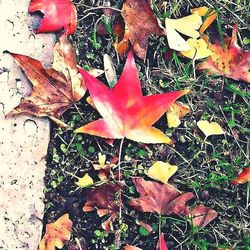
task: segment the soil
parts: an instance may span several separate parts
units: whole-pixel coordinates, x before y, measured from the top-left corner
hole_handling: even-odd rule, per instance
[[[179,57],[180,65],[174,59],[166,60],[167,44],[166,37],[150,37],[149,48],[145,62],[136,57],[136,62],[140,71],[140,76],[144,95],[149,95],[158,92],[168,92],[189,87],[193,92],[180,100],[191,107],[192,112],[183,119],[181,125],[175,129],[169,129],[166,125],[166,117],[162,117],[154,126],[167,133],[176,142],[173,147],[161,144],[147,145],[125,140],[123,145],[122,156],[122,168],[126,185],[122,195],[124,200],[123,215],[123,229],[120,228],[121,246],[117,249],[122,249],[125,244],[135,245],[145,250],[154,250],[158,240],[159,233],[158,229],[159,217],[154,214],[137,212],[126,205],[126,201],[138,196],[131,181],[131,176],[143,176],[146,180],[145,170],[156,161],[169,162],[180,167],[171,182],[176,188],[183,192],[191,191],[197,197],[187,204],[191,207],[202,203],[218,212],[218,217],[207,226],[199,229],[192,227],[186,218],[175,216],[161,216],[161,229],[165,236],[169,249],[213,249],[233,247],[235,249],[250,249],[249,228],[249,185],[232,186],[230,182],[242,168],[249,164],[247,157],[249,150],[249,95],[240,95],[233,91],[230,84],[234,84],[241,93],[247,93],[248,85],[244,82],[239,82],[221,77],[209,77],[203,74],[194,78],[192,64],[189,60]],[[99,152],[106,155],[108,162],[119,155],[120,140],[115,140],[113,145],[109,145],[106,140],[88,135],[75,135],[70,131],[65,131],[52,126],[51,131],[51,140],[47,159],[46,186],[46,209],[44,224],[54,221],[64,213],[69,213],[74,225],[71,240],[63,249],[80,249],[79,243],[82,249],[116,249],[115,244],[117,238],[118,222],[114,223],[115,231],[108,234],[104,233],[101,224],[106,218],[99,218],[96,212],[83,212],[82,208],[86,201],[86,193],[88,189],[77,188],[75,184],[76,179],[71,175],[82,176],[87,172],[98,182],[97,172],[93,170],[92,162],[97,162]],[[110,33],[100,37],[95,31],[95,25],[103,14],[103,9],[95,9],[94,7],[103,6],[103,1],[75,1],[78,11],[79,24],[77,31],[71,40],[76,51],[78,64],[83,67],[103,68],[103,56],[106,52],[112,59],[119,77],[124,65],[124,60],[119,59],[113,47],[114,36]],[[63,117],[64,121],[75,129],[101,116],[83,99],[77,106],[81,113],[73,106]],[[220,136],[212,136],[206,139],[195,123],[201,119],[206,119],[216,121],[221,124],[227,134]],[[230,36],[232,22],[240,22],[230,11],[218,5],[220,22],[223,30]],[[206,1],[187,1],[179,3],[181,7],[171,14],[173,18],[190,14],[190,8],[207,5]],[[242,28],[242,36],[250,35],[245,27],[249,27],[249,20],[243,11],[236,14],[247,24],[238,23]],[[146,232],[137,222],[141,220],[153,227],[153,232]],[[121,8],[121,1],[110,1],[112,7]],[[211,28],[211,36],[218,33],[216,22]],[[94,49],[93,39],[95,35],[100,48]],[[233,10],[238,7],[229,4],[228,8]],[[107,83],[105,77],[101,77],[102,82]],[[168,8],[173,8],[175,1]],[[160,14],[164,11],[159,9]]]

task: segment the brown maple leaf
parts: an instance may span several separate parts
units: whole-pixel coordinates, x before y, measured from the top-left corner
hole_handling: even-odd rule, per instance
[[[57,248],[62,249],[62,248],[66,242],[70,239],[72,226],[73,224],[71,220],[69,218],[69,214],[65,214],[62,216],[53,223],[47,224],[46,227],[45,233],[39,245],[39,250],[55,250],[57,246]]]
[[[218,213],[214,210],[207,207],[202,204],[197,206],[191,210],[190,214],[192,221],[193,226],[204,227],[217,217],[217,215]]]
[[[121,14],[124,19],[125,25],[125,32],[122,40],[115,46],[119,54],[122,56],[128,51],[128,47],[129,42],[131,43],[135,52],[140,59],[145,59],[147,51],[148,45],[148,39],[151,34],[158,35],[163,35],[163,30],[159,27],[157,19],[154,14],[149,4],[149,0],[126,0],[123,5]]]
[[[13,53],[9,53],[14,57],[15,61],[23,71],[32,84],[32,91],[30,95],[24,98],[21,102],[9,115],[22,114],[34,115],[40,117],[48,116],[49,117],[58,124],[62,126],[67,126],[59,120],[61,116],[73,103],[77,102],[82,98],[86,91],[85,83],[81,75],[78,71],[72,46],[67,40],[66,35],[63,35],[54,47],[54,61],[52,67],[48,69],[44,68],[40,62],[27,56]]]
[[[110,215],[110,216],[107,220],[102,223],[102,227],[105,231],[109,232],[113,230],[113,226],[112,224],[113,222],[116,218],[118,214],[119,210],[119,201],[116,200],[116,197],[118,194],[122,189],[124,184],[123,183],[117,184],[108,183],[97,187],[95,189],[91,190],[87,193],[87,201],[83,207],[83,211],[86,212],[92,211],[96,209],[99,216],[100,217],[102,217],[106,215]]]
[[[132,179],[135,186],[137,190],[140,195],[140,197],[133,200],[129,202],[129,205],[135,208],[140,211],[145,212],[153,212],[164,215],[168,215],[172,214],[181,215],[185,216],[189,214],[189,210],[185,203],[194,197],[193,193],[189,192],[183,194],[178,191],[170,185],[166,185],[153,181],[146,181],[140,177],[136,177]]]
[[[242,80],[250,83],[250,51],[243,51],[240,47],[237,42],[237,33],[238,29],[236,25],[233,28],[232,37],[225,37],[224,39],[225,45],[225,49],[219,41],[215,43],[209,45],[209,48],[213,53],[207,60],[199,64],[197,70],[205,70],[209,75],[213,74],[218,75],[223,75],[230,78],[237,80]]]

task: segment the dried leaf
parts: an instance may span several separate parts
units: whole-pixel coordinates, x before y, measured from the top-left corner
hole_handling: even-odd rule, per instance
[[[214,210],[207,207],[202,204],[195,207],[195,208],[191,210],[190,214],[190,218],[191,216],[193,226],[202,227],[204,227],[217,217],[218,213]]]
[[[110,87],[111,88],[113,88],[115,84],[117,81],[117,77],[115,68],[113,63],[109,55],[105,54],[104,55],[103,59],[104,63],[104,66],[105,76],[107,80]]]
[[[59,119],[64,112],[74,103],[79,101],[82,98],[86,91],[85,84],[80,73],[79,73],[76,65],[74,53],[72,47],[65,37],[67,36],[62,36],[59,41],[55,46],[54,51],[54,59],[53,68],[47,69],[44,68],[39,61],[23,55],[11,53],[10,54],[14,57],[15,61],[24,72],[32,84],[32,93],[28,96],[24,98],[21,102],[9,115],[22,114],[34,115],[39,117],[43,117],[47,116],[60,125],[65,126]]]
[[[72,222],[69,218],[69,214],[65,214],[62,216],[57,220],[53,223],[47,224],[46,227],[45,234],[42,239],[39,245],[39,250],[54,250],[57,248],[62,249],[65,243],[70,239],[71,235],[71,231],[73,223]]]
[[[209,48],[213,53],[207,60],[199,64],[197,69],[200,70],[206,71],[209,75],[213,74],[218,75],[223,75],[230,78],[237,80],[242,80],[250,83],[250,51],[243,51],[239,46],[237,42],[237,33],[238,29],[237,26],[233,26],[232,38],[226,37],[224,38],[225,44],[225,49],[218,40],[215,44],[210,44]]]
[[[168,42],[170,48],[179,51],[186,51],[190,50],[190,47],[186,41],[182,37],[179,33],[183,34],[194,39],[197,39],[200,35],[198,31],[197,31],[200,27],[202,23],[202,20],[200,16],[196,13],[193,14],[185,17],[183,17],[178,19],[174,19],[166,18],[165,21],[165,29]]]
[[[112,223],[116,218],[118,214],[119,208],[119,201],[116,201],[116,197],[118,193],[122,190],[123,186],[123,184],[116,184],[108,183],[97,187],[93,190],[88,191],[87,196],[87,201],[83,207],[83,211],[86,212],[92,211],[96,209],[99,216],[100,217],[102,217],[109,214],[110,216],[107,220],[102,223],[102,228],[108,232],[113,231],[113,227]]]
[[[144,143],[173,143],[163,132],[151,126],[166,112],[166,111],[172,103],[176,101],[176,99],[189,92],[189,90],[183,90],[170,93],[152,95],[143,97],[137,70],[133,56],[133,55],[130,51],[122,74],[118,82],[113,89],[110,89],[102,83],[90,75],[85,70],[80,69],[96,108],[103,117],[103,118],[88,124],[76,130],[77,133],[85,133],[111,139],[120,139],[125,137],[132,140]]]
[[[94,184],[94,182],[92,178],[90,177],[88,173],[86,173],[82,178],[78,178],[78,181],[74,183],[76,184],[76,185],[82,188],[88,187]]]
[[[40,24],[36,31],[37,33],[52,32],[57,31],[63,28],[66,32],[67,35],[70,35],[74,33],[76,29],[77,23],[77,13],[76,8],[73,3],[69,0],[32,0],[29,7],[29,13],[33,14],[32,13],[40,11],[44,15]]]
[[[105,181],[106,180],[110,177],[111,171],[112,168],[116,166],[116,165],[111,163],[107,164],[106,161],[106,155],[102,155],[100,152],[98,155],[98,160],[99,164],[93,164],[94,169],[98,171],[99,171],[98,176],[99,177],[101,181]]]
[[[159,240],[156,247],[156,250],[168,250],[168,248],[164,238],[164,235],[165,234],[161,233]]]
[[[124,250],[143,250],[143,249],[130,245],[126,245],[124,248]]]
[[[217,122],[210,122],[206,120],[201,120],[197,122],[197,125],[200,130],[204,133],[206,137],[213,135],[221,135],[225,133],[223,129],[221,127]]]
[[[176,102],[171,105],[170,106],[167,112],[167,119],[168,127],[171,128],[175,127],[174,128],[178,127],[181,123],[181,121],[180,119],[184,117],[184,116],[190,112],[190,108],[186,105],[180,102]]]
[[[142,212],[154,212],[158,214],[167,215],[173,214],[180,215],[189,215],[189,208],[184,204],[195,196],[190,192],[182,194],[170,185],[160,184],[158,182],[150,181],[145,181],[142,177],[137,177],[132,179],[138,192],[140,195],[140,197],[129,202],[129,205]]]
[[[166,184],[167,184],[169,179],[178,169],[178,167],[174,165],[170,165],[169,163],[165,163],[161,161],[157,161],[150,167],[147,174],[150,178],[161,181],[162,182]]]
[[[247,168],[244,168],[242,172],[233,180],[232,179],[231,184],[235,185],[239,184],[243,184],[247,182],[250,182],[250,167],[245,167]]]
[[[136,54],[136,55],[142,59],[145,59],[147,51],[148,45],[148,39],[151,34],[158,35],[163,35],[163,30],[159,27],[157,19],[154,14],[150,7],[148,0],[126,0],[123,5],[121,14],[124,19],[125,23],[125,32],[123,38],[120,42],[116,47],[120,55],[123,56],[126,51],[127,53],[128,46],[128,42],[131,43]]]

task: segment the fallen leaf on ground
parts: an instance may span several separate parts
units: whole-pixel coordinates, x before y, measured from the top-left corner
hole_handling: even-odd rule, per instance
[[[190,108],[186,105],[180,102],[176,102],[171,105],[170,106],[166,114],[167,114],[167,123],[169,128],[174,128],[178,127],[181,123],[181,121],[180,119],[184,117],[184,116],[190,112]]]
[[[200,16],[205,18],[205,19],[202,24],[199,30],[199,33],[202,34],[203,34],[206,29],[213,23],[217,16],[217,14],[214,10],[214,9],[206,7],[207,6],[203,6],[201,7],[195,8],[191,10],[192,15],[193,14],[196,13]]]
[[[29,7],[29,13],[39,12],[38,11],[42,12],[43,16],[42,20],[39,26],[36,31],[37,33],[52,32],[57,31],[63,28],[65,29],[67,35],[70,35],[74,33],[76,29],[77,23],[77,13],[76,8],[72,2],[71,0],[32,0]]]
[[[217,217],[218,213],[214,210],[207,207],[202,204],[201,204],[192,209],[190,213],[190,218],[191,216],[193,226],[202,227],[204,227]]]
[[[178,167],[174,165],[160,161],[157,161],[150,167],[147,174],[150,178],[161,181],[162,182],[166,184],[167,184],[169,179],[178,169]]]
[[[168,248],[164,238],[164,235],[165,234],[161,233],[159,240],[156,247],[156,250],[168,250]]]
[[[110,216],[107,220],[102,223],[102,227],[105,231],[109,232],[113,230],[113,226],[112,224],[113,222],[116,218],[118,214],[119,210],[119,202],[116,198],[117,194],[122,190],[123,186],[123,184],[115,184],[109,183],[96,187],[95,189],[87,191],[87,198],[86,196],[87,201],[83,207],[83,211],[86,212],[92,211],[96,209],[99,216],[100,217],[102,217],[106,215],[110,215]]]
[[[119,54],[122,56],[127,52],[128,48],[128,41],[131,43],[136,54],[136,55],[142,59],[145,59],[147,51],[148,45],[148,39],[151,34],[158,35],[163,35],[163,30],[159,26],[157,19],[154,14],[149,4],[149,0],[126,0],[123,5],[122,9],[121,14],[124,19],[125,25],[125,32],[122,40],[115,46]]]
[[[247,168],[244,168],[242,172],[233,180],[232,179],[231,184],[235,185],[239,184],[243,184],[247,182],[250,182],[250,167],[245,167]]]
[[[124,250],[143,250],[143,249],[130,245],[126,245],[124,248]]]
[[[75,183],[76,185],[82,188],[83,188],[93,185],[94,183],[93,179],[90,177],[88,173],[87,173],[82,177],[77,179],[79,180],[76,182]]]
[[[117,77],[115,68],[113,63],[112,60],[108,54],[106,54],[103,56],[105,76],[109,86],[111,87],[109,88],[113,88],[117,81]]]
[[[73,223],[72,222],[69,218],[69,214],[65,214],[62,216],[53,223],[51,223],[46,225],[45,233],[39,245],[39,250],[54,250],[57,248],[62,249],[66,242],[70,239],[71,235],[71,231]]]
[[[183,194],[178,191],[170,185],[161,184],[157,182],[153,181],[146,181],[140,177],[136,177],[132,179],[132,180],[140,196],[139,198],[134,199],[129,202],[129,205],[142,212],[154,212],[158,214],[165,215],[169,215],[173,214],[180,215],[189,215],[189,210],[185,203],[195,196],[190,192],[185,193]]]
[[[76,64],[75,57],[72,47],[65,37],[67,36],[62,36],[55,46],[54,49],[54,60],[52,68],[45,69],[40,62],[30,57],[13,53],[9,53],[14,57],[15,61],[23,71],[32,84],[32,91],[30,95],[24,98],[21,102],[9,115],[22,114],[34,115],[40,117],[48,116],[49,117],[58,124],[62,126],[68,126],[59,120],[59,119],[64,112],[76,102],[78,102],[84,95],[86,91],[84,80],[79,72]]]
[[[217,122],[210,122],[206,120],[201,120],[197,122],[197,125],[200,130],[204,133],[206,137],[213,135],[221,135],[225,133],[223,129],[221,127]]]
[[[210,44],[209,48],[214,53],[203,62],[199,64],[197,70],[201,70],[206,71],[208,75],[214,74],[217,75],[223,75],[229,78],[236,80],[242,80],[250,83],[250,51],[243,51],[240,47],[237,42],[237,33],[238,29],[236,25],[233,27],[232,38],[224,37],[225,47],[224,49],[220,41],[215,42],[214,44]]]
[[[107,180],[109,177],[111,173],[111,169],[116,166],[115,164],[111,163],[106,163],[106,155],[99,153],[98,156],[98,163],[100,164],[93,164],[94,169],[98,171],[98,177],[99,177],[101,181]],[[113,158],[113,161],[116,162],[118,161],[118,158]]]
[[[183,17],[178,19],[174,19],[166,18],[165,21],[165,30],[168,42],[169,47],[172,49],[179,51],[186,51],[190,50],[190,46],[188,44],[184,39],[179,33],[185,35],[194,39],[196,39],[201,35],[198,31],[202,23],[202,18],[196,13],[193,14],[185,17]]]
[[[85,133],[111,139],[120,139],[125,137],[132,140],[144,143],[172,143],[171,139],[159,130],[151,126],[166,112],[166,111],[172,103],[173,103],[181,96],[188,93],[190,90],[182,90],[170,93],[152,95],[143,97],[137,70],[132,52],[129,53],[123,72],[118,82],[113,89],[110,89],[95,78],[90,75],[86,70],[80,69],[96,108],[103,117],[103,119],[97,120],[77,129],[75,132],[80,133]]]
[[[195,60],[199,60],[207,57],[212,55],[212,51],[207,47],[209,46],[207,42],[203,39],[195,39],[191,38],[187,40],[187,44],[189,45],[190,49],[191,50],[185,51],[181,51],[181,54],[186,57]]]

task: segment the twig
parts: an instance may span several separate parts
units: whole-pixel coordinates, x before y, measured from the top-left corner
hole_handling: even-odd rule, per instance
[[[101,6],[97,7],[93,7],[82,12],[85,13],[89,11],[101,9],[110,9],[116,11],[121,12],[121,10],[113,7],[105,6]]]

